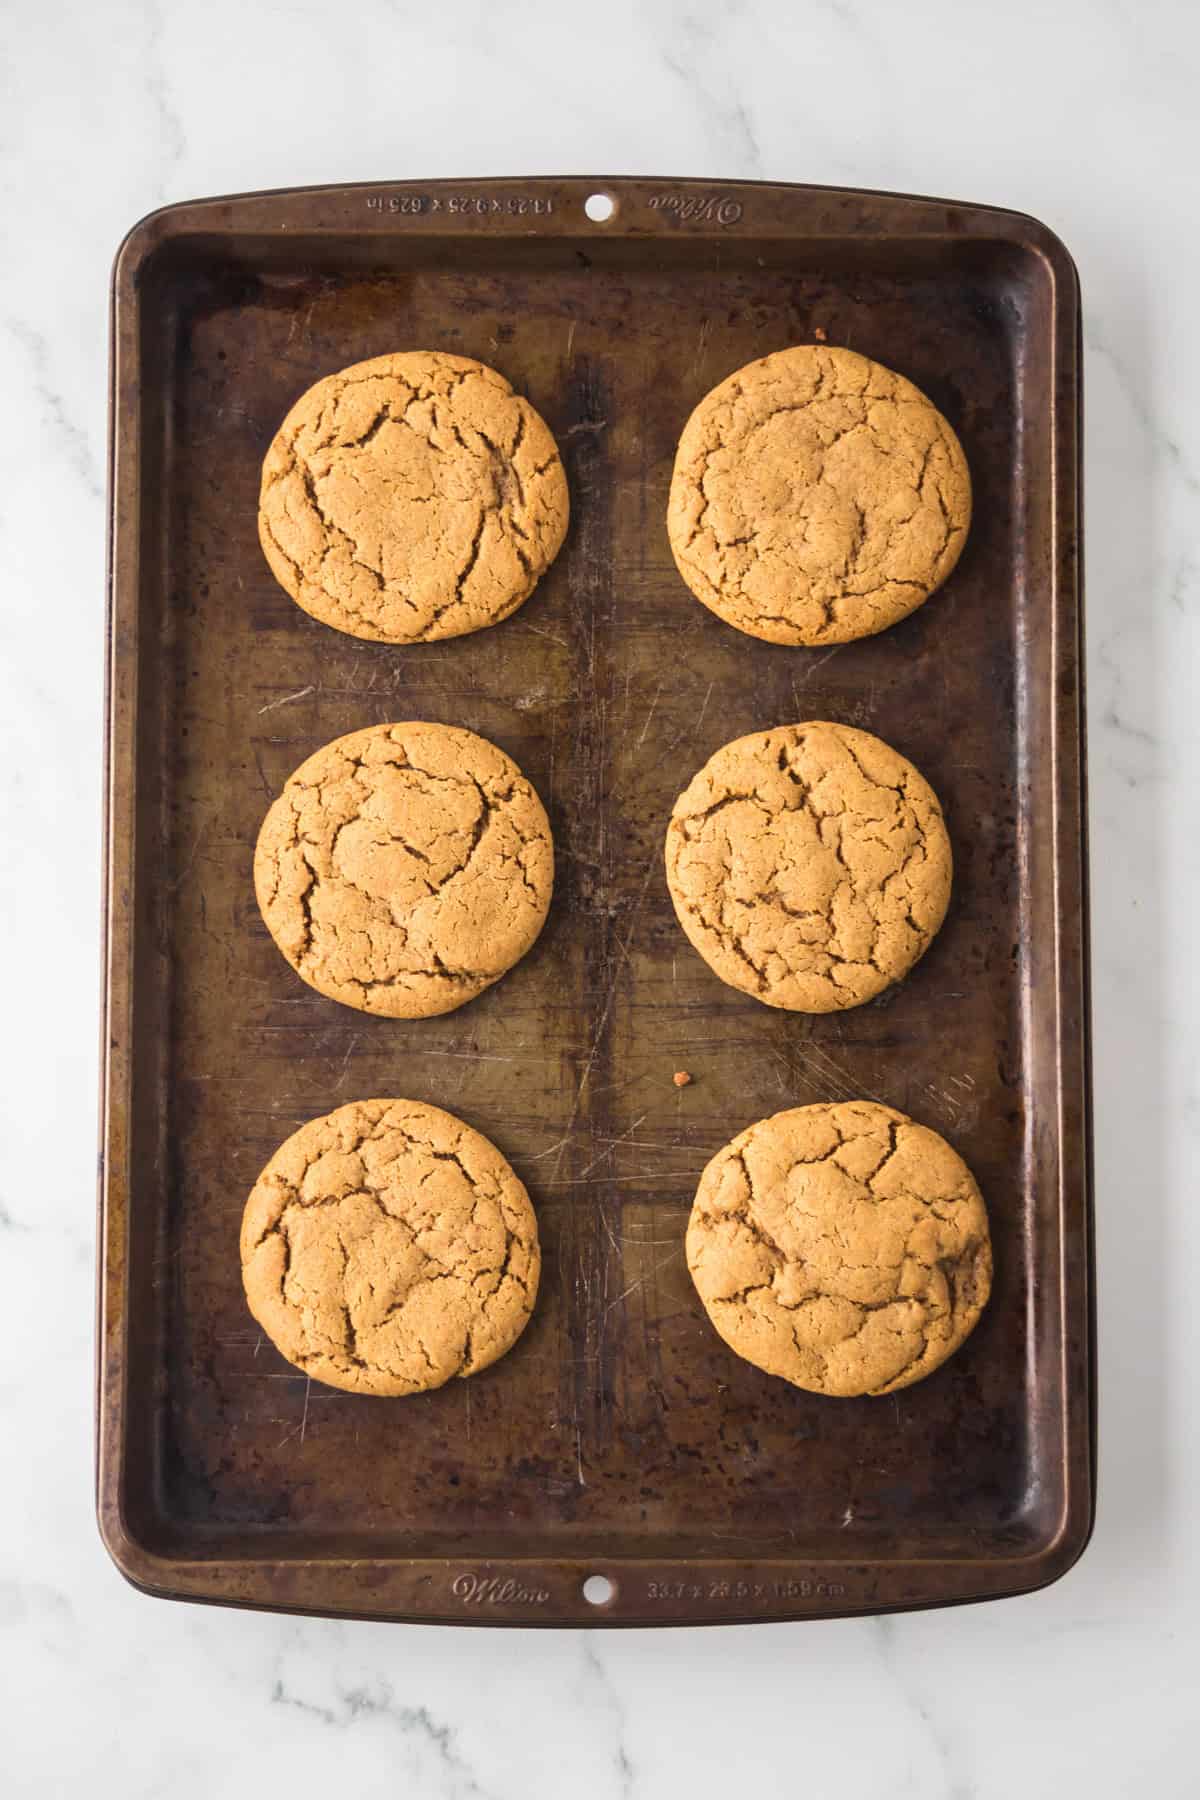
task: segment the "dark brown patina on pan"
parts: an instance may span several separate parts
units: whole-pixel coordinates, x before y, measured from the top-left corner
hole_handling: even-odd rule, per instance
[[[1073,264],[1052,233],[1013,213],[880,194],[775,186],[566,179],[380,185],[249,196],[171,208],[140,224],[121,250],[114,288],[108,934],[98,1441],[100,1528],[121,1569],[147,1590],[194,1599],[388,1618],[499,1623],[666,1623],[827,1615],[1012,1594],[1054,1579],[1086,1544],[1093,1504],[1079,534],[1079,302]],[[494,364],[545,414],[567,458],[574,516],[566,548],[529,602],[504,625],[450,642],[398,649],[340,636],[302,613],[272,580],[256,541],[261,456],[292,400],[322,374],[400,346],[456,350]],[[895,366],[931,396],[962,436],[976,488],[971,539],[944,590],[886,634],[825,652],[776,647],[737,634],[692,599],[674,569],[663,521],[675,439],[698,398],[748,359],[821,336]],[[700,1168],[751,1120],[787,1106],[862,1094],[898,1107],[945,1134],[976,1172],[989,1206],[998,1268],[991,1307],[965,1348],[930,1380],[883,1400],[828,1401],[735,1359],[707,1324],[683,1263],[683,1230]],[[312,1385],[264,1343],[243,1303],[236,1245],[244,1197],[269,1154],[298,1124],[351,1098],[397,1095],[447,1106],[495,1140],[527,1184],[541,1220],[545,1276],[535,1318],[513,1353],[480,1377],[388,1403]],[[360,726],[418,717],[469,727],[512,754],[546,801],[557,843],[556,903],[536,947],[510,975],[461,1012],[406,1024],[346,1010],[300,984],[272,945],[254,905],[250,859],[262,813],[288,773],[321,743]],[[908,981],[876,1003],[833,1017],[779,1014],[722,985],[688,947],[671,914],[660,849],[672,801],[694,769],[731,736],[810,717],[862,725],[917,762],[945,804],[957,879],[947,923]],[[583,204],[598,189],[617,201],[611,221],[591,224]],[[583,1596],[592,1573],[614,1584],[601,1608]]]

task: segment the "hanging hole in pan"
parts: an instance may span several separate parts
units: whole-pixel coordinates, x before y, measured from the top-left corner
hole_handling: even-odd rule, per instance
[[[616,203],[613,197],[607,193],[599,191],[588,196],[584,204],[585,214],[590,221],[599,224],[606,223],[612,219],[616,211]]]
[[[583,1597],[591,1605],[598,1607],[608,1606],[615,1597],[616,1593],[615,1585],[610,1578],[601,1574],[594,1574],[585,1579],[582,1586]]]

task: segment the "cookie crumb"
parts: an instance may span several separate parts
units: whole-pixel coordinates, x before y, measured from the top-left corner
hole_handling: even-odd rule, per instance
[[[817,342],[826,342],[826,333],[823,327],[819,326],[814,326],[813,334]]]
[[[690,1073],[686,1071],[676,1071],[673,1076],[673,1082],[676,1087],[681,1088],[690,1084],[692,1080]]]

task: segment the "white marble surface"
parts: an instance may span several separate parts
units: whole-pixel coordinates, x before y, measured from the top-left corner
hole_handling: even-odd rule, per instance
[[[9,1],[0,107],[0,383],[10,422],[0,437],[0,772],[5,1008],[0,1223],[0,1786],[7,1795],[190,1796],[325,1792],[488,1797],[784,1793],[974,1797],[1196,1793],[1194,1669],[1200,1646],[1196,1528],[1200,1243],[1196,910],[1200,443],[1195,194],[1200,18],[1188,4],[830,0],[618,5],[211,0],[205,5]],[[1102,1429],[1100,1523],[1084,1561],[1054,1589],[1014,1602],[877,1621],[658,1633],[505,1634],[292,1621],[147,1601],[125,1586],[106,1560],[91,1521],[91,1421],[106,290],[113,247],[134,218],[165,201],[258,187],[395,176],[616,170],[862,184],[995,202],[1038,213],[1063,235],[1082,267],[1087,319],[1088,573]]]

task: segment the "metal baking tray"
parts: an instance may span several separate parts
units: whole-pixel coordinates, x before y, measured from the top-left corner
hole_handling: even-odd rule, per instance
[[[162,1596],[426,1622],[641,1624],[825,1616],[1017,1594],[1060,1576],[1087,1543],[1094,1498],[1081,626],[1079,294],[1071,257],[1046,227],[1017,213],[879,193],[771,185],[577,178],[380,184],[259,194],[171,207],[138,224],[118,254],[113,289],[107,927],[97,1497],[104,1542],[131,1581]],[[311,620],[275,584],[256,541],[261,456],[292,400],[326,372],[403,346],[463,351],[499,368],[546,416],[568,463],[574,517],[565,551],[526,606],[497,629],[413,649],[362,643]],[[675,440],[693,404],[731,370],[771,349],[820,338],[876,356],[924,388],[960,432],[973,473],[976,516],[960,565],[931,602],[884,635],[823,652],[772,646],[734,632],[689,596],[673,566],[663,522]],[[788,1105],[867,1095],[944,1133],[978,1174],[990,1211],[998,1271],[991,1305],[966,1347],[932,1378],[885,1399],[832,1400],[800,1392],[734,1358],[706,1322],[683,1261],[684,1224],[703,1163],[745,1124]],[[299,1123],[352,1097],[409,1096],[450,1108],[495,1140],[527,1184],[540,1216],[545,1272],[534,1320],[514,1351],[486,1373],[418,1398],[382,1402],[313,1385],[262,1341],[241,1296],[237,1243],[243,1200],[264,1160]],[[517,970],[463,1010],[431,1021],[392,1022],[342,1008],[299,983],[268,938],[253,901],[250,855],[263,811],[287,774],[319,744],[359,726],[414,717],[468,726],[513,754],[546,802],[557,843],[557,889],[548,928]],[[876,1003],[836,1016],[785,1015],[723,986],[688,947],[672,916],[660,851],[671,803],[694,769],[734,734],[817,717],[868,727],[915,761],[944,801],[957,876],[948,921],[908,981]],[[596,1573],[612,1586],[599,1606],[582,1589]],[[596,192],[614,203],[605,223],[585,210]]]

